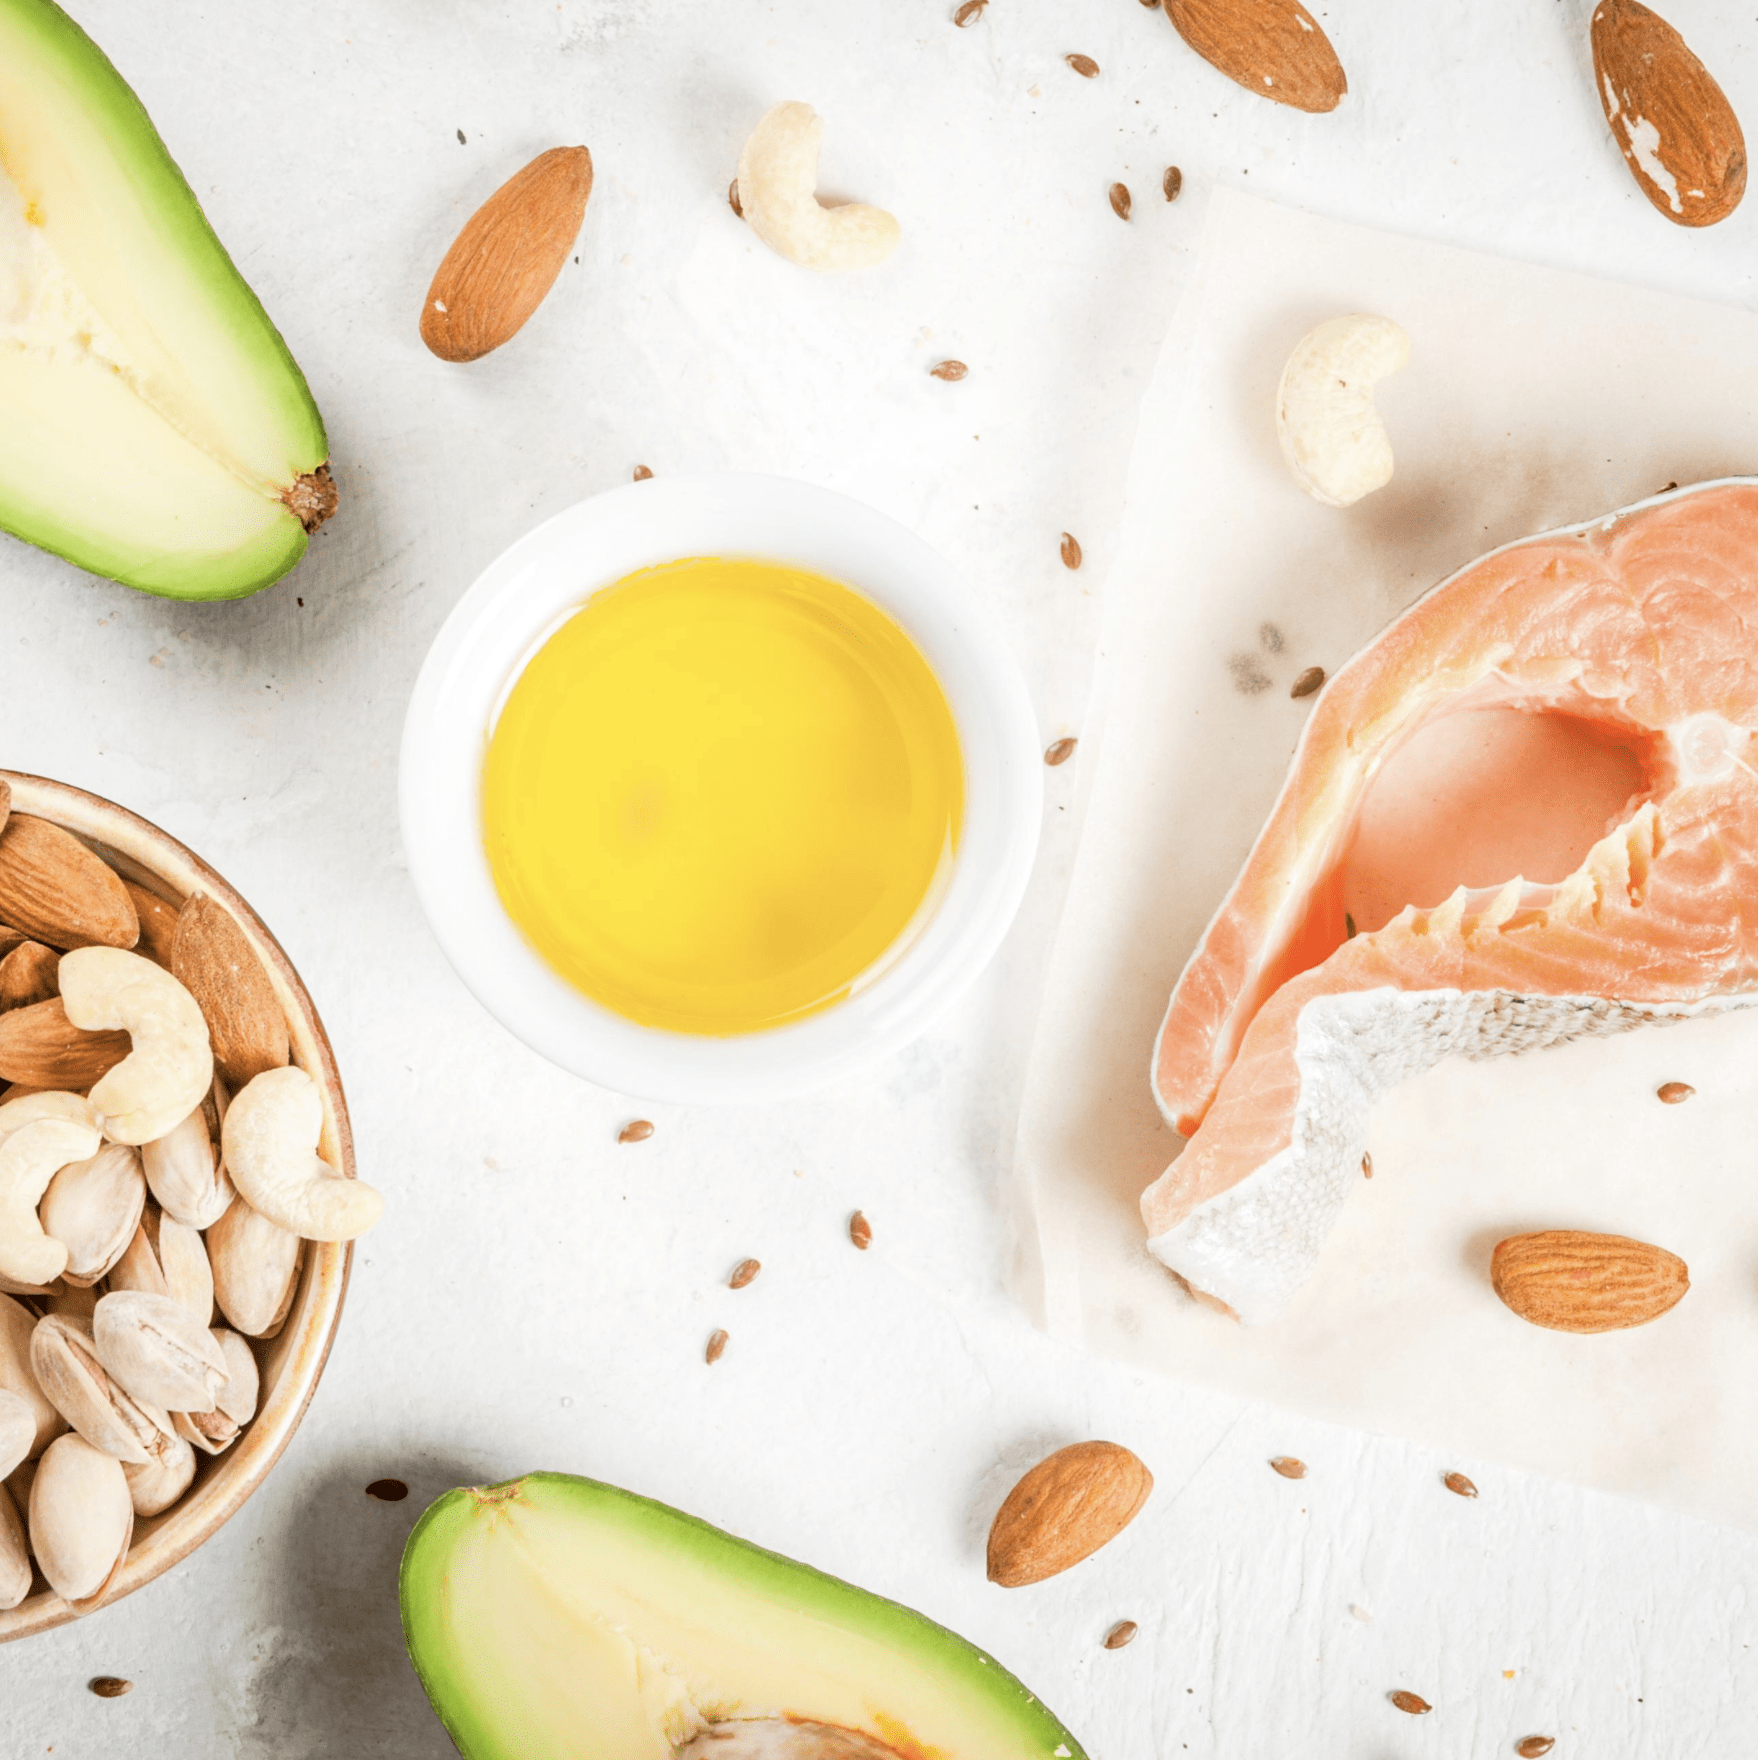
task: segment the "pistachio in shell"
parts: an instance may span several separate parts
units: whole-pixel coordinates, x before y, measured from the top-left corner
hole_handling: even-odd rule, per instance
[[[51,1588],[79,1611],[95,1604],[106,1590],[126,1556],[133,1532],[134,1510],[122,1464],[73,1433],[59,1437],[44,1451],[31,1487],[28,1525],[31,1550]]]

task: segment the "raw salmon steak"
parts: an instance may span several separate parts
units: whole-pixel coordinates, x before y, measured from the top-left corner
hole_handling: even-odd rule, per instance
[[[1671,492],[1595,523],[1497,550],[1430,591],[1337,674],[1318,698],[1271,816],[1176,987],[1156,1043],[1152,1081],[1161,1110],[1189,1142],[1141,1201],[1153,1253],[1198,1292],[1251,1323],[1273,1318],[1314,1269],[1328,1230],[1362,1171],[1369,1107],[1388,1087],[1454,1053],[1477,1059],[1758,1001],[1758,483],[1740,479]]]

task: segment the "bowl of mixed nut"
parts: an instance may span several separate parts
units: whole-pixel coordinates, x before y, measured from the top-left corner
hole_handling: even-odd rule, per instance
[[[137,815],[74,787],[0,770],[0,1641],[45,1630],[125,1595],[180,1561],[230,1517],[271,1470],[312,1397],[340,1317],[354,1238],[377,1219],[383,1201],[357,1178],[343,1090],[320,1018],[294,967],[244,899],[191,851]]]

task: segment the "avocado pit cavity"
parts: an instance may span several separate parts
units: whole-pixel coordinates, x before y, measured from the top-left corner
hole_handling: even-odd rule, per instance
[[[900,1760],[897,1750],[853,1729],[802,1720],[768,1718],[732,1720],[713,1724],[675,1751],[674,1760]]]

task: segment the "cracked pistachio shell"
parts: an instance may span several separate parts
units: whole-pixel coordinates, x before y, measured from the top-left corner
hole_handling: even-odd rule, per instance
[[[106,1144],[91,1158],[64,1166],[54,1175],[38,1207],[42,1230],[68,1248],[68,1261],[61,1276],[69,1285],[90,1286],[104,1276],[122,1255],[140,1222],[147,1191],[138,1151],[123,1144]]]
[[[124,1469],[135,1514],[143,1518],[159,1514],[176,1503],[192,1482],[197,1464],[194,1450],[186,1439],[176,1433],[159,1437],[148,1461],[142,1465],[125,1465]]]
[[[34,1449],[37,1423],[36,1411],[23,1397],[7,1389],[0,1389],[0,1481],[9,1476]]]
[[[147,1185],[164,1212],[192,1229],[206,1229],[219,1219],[233,1199],[233,1189],[216,1156],[208,1106],[220,1104],[212,1099],[194,1110],[166,1135],[144,1145],[141,1151]]]
[[[235,1330],[252,1337],[273,1337],[280,1329],[292,1305],[297,1284],[301,1245],[299,1237],[266,1220],[239,1197],[207,1232],[206,1243],[219,1309]]]
[[[200,1234],[149,1205],[130,1244],[108,1276],[109,1290],[130,1290],[165,1296],[182,1304],[204,1326],[212,1324],[214,1300],[213,1276]]]
[[[145,1464],[155,1440],[170,1431],[171,1420],[163,1410],[134,1399],[108,1376],[97,1357],[89,1324],[71,1316],[49,1315],[40,1320],[32,1336],[31,1363],[40,1387],[77,1433],[94,1446],[126,1463]]]
[[[239,1333],[217,1328],[213,1335],[220,1345],[228,1366],[228,1379],[212,1412],[177,1414],[173,1421],[178,1435],[206,1453],[218,1454],[231,1444],[256,1412],[259,1383],[258,1368],[249,1344]]]
[[[29,1539],[39,1567],[55,1592],[81,1611],[100,1597],[126,1556],[133,1530],[134,1512],[122,1463],[73,1434],[61,1436],[43,1454],[30,1490]]]
[[[32,1579],[32,1568],[24,1524],[11,1496],[4,1485],[0,1485],[0,1612],[16,1607],[29,1595]]]
[[[0,1271],[0,1294],[37,1297],[49,1295],[57,1285],[51,1284],[35,1284],[9,1277]]]
[[[244,1337],[228,1329],[215,1328],[212,1335],[220,1346],[227,1368],[228,1380],[217,1397],[216,1408],[242,1427],[256,1415],[260,1385],[258,1365],[250,1345]]]
[[[66,1427],[65,1421],[39,1387],[30,1364],[31,1341],[38,1317],[11,1296],[0,1295],[0,1388],[21,1397],[35,1416],[35,1436],[26,1458],[33,1459]]]
[[[171,1411],[211,1411],[227,1376],[224,1356],[211,1334],[185,1307],[170,1298],[138,1291],[118,1291],[101,1298],[94,1313],[93,1330],[97,1355],[107,1373],[137,1399]]]

